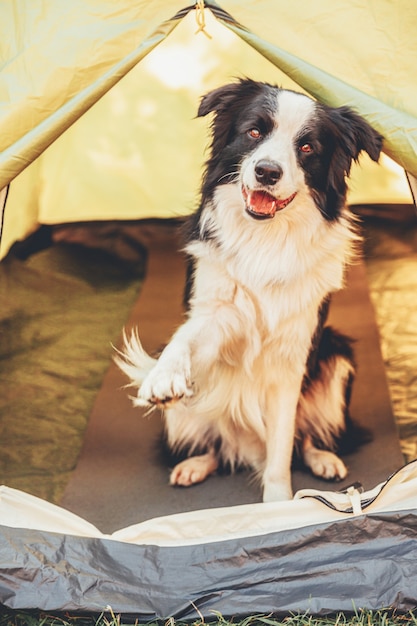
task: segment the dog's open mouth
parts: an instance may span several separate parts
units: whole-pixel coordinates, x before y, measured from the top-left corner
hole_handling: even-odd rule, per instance
[[[296,192],[287,198],[281,200],[276,198],[267,192],[262,190],[249,191],[242,187],[242,191],[246,204],[246,209],[251,216],[262,219],[265,218],[273,218],[277,212],[283,209],[290,204],[297,194]]]

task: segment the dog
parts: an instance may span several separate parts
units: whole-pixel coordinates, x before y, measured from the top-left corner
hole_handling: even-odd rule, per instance
[[[349,399],[355,368],[352,341],[325,324],[331,294],[343,286],[345,270],[354,257],[359,237],[355,220],[346,206],[347,181],[351,166],[363,150],[375,161],[379,159],[383,137],[349,107],[330,108],[301,93],[245,78],[217,88],[201,98],[198,117],[213,114],[210,151],[201,187],[201,204],[188,221],[185,248],[189,263],[186,318],[157,359],[145,354],[136,330],[126,340],[116,361],[138,391],[134,405],[163,408],[168,448],[186,457],[173,468],[169,478],[172,485],[188,486],[201,482],[225,465],[232,470],[242,466],[251,468],[261,479],[264,502],[292,498],[291,468],[294,449],[314,475],[329,480],[344,480],[348,468],[336,453],[337,447],[350,422]]]

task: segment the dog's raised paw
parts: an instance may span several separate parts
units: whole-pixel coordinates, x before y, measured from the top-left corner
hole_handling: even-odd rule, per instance
[[[182,371],[168,370],[162,369],[156,366],[145,379],[140,387],[138,397],[143,401],[150,404],[154,404],[158,406],[165,407],[183,398],[192,396],[193,392],[191,382],[188,376]]]

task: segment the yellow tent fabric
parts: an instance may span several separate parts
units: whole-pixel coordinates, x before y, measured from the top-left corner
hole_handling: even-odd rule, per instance
[[[0,188],[11,180],[133,67],[174,28],[178,20],[163,21],[182,5],[172,0],[133,3],[121,2],[116,5],[109,0],[73,0],[69,3],[64,0],[53,1],[37,0],[14,0],[0,5],[1,41],[0,56],[2,65],[0,86],[1,118],[0,138],[1,162]]]
[[[117,0],[14,0],[0,5],[0,189],[11,181],[1,252],[4,256],[11,243],[39,224],[86,220],[178,216],[194,209],[206,141],[207,120],[193,120],[200,95],[235,76],[245,75],[305,91],[331,105],[350,104],[386,136],[385,151],[393,160],[385,159],[383,168],[367,165],[354,173],[350,202],[410,202],[409,192],[401,167],[417,175],[417,88],[414,78],[417,55],[417,5],[414,0],[315,0],[261,0],[206,2],[205,14],[177,0],[144,1]],[[204,16],[205,28],[199,27]]]

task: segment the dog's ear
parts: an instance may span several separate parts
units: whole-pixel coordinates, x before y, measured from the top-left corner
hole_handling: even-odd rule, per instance
[[[377,162],[381,153],[383,138],[368,122],[350,108],[345,106],[337,108],[332,108],[322,105],[326,120],[325,126],[330,134],[329,140],[332,145],[327,182],[327,188],[324,194],[318,194],[318,204],[326,217],[330,219],[339,212],[345,201],[347,189],[346,178],[350,173],[352,162],[357,161],[362,150],[367,152],[371,159]]]
[[[345,193],[346,188],[345,177],[349,176],[351,167],[353,161],[357,161],[360,154],[363,151],[367,152],[372,160],[378,161],[382,147],[383,141],[383,137],[375,130],[371,126],[365,119],[348,107],[343,106],[338,108],[328,109],[328,114],[333,136],[334,150],[330,166],[329,175],[329,184],[335,188],[339,193]]]
[[[238,83],[231,83],[222,86],[208,93],[202,97],[198,111],[197,116],[200,117],[204,116],[211,112],[215,111],[218,112],[227,108],[236,97],[238,87]]]
[[[231,106],[240,106],[242,100],[256,96],[262,88],[260,82],[247,78],[241,78],[235,82],[224,85],[208,93],[202,97],[198,111],[197,116],[200,117],[204,116],[211,112],[222,113],[229,113]]]
[[[347,157],[351,160],[357,160],[362,151],[367,152],[371,159],[378,162],[383,142],[383,137],[363,118],[347,106],[339,107],[339,108],[329,109],[329,116],[331,121],[336,129],[336,141],[339,147],[343,149]]]

